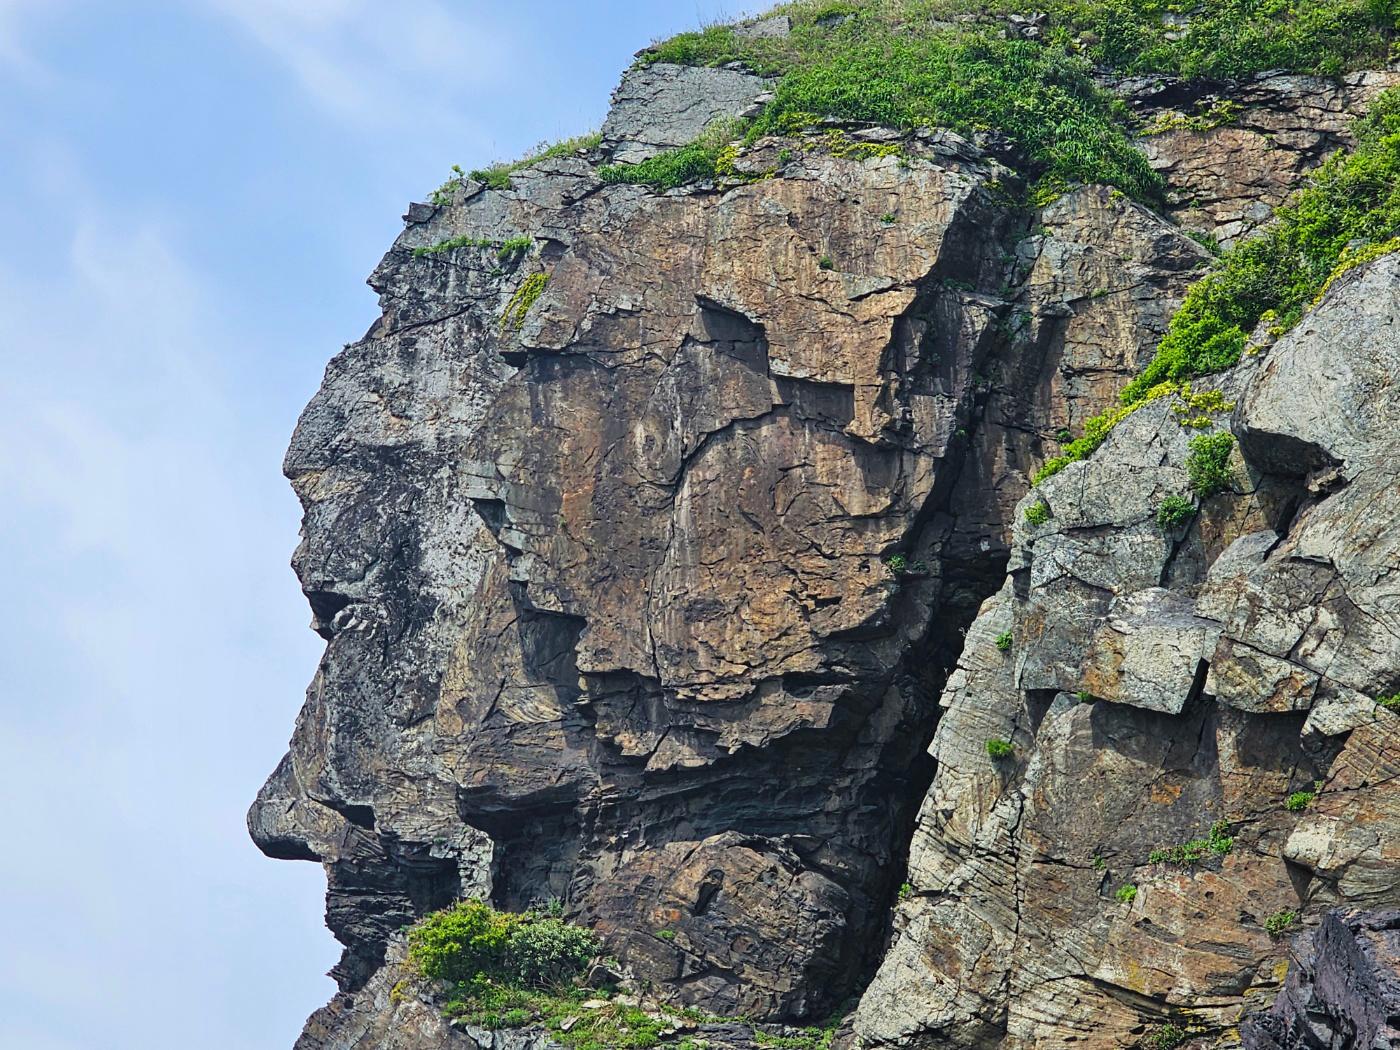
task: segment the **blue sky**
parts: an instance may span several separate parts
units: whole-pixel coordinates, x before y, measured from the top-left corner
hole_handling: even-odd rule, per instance
[[[737,0],[492,3],[464,0],[0,0],[0,538],[9,576],[0,607],[0,798],[7,819],[0,857],[0,1046],[22,1050],[271,1050],[290,1046],[305,1015],[333,991],[324,974],[339,952],[323,925],[320,868],[263,860],[242,829],[247,802],[280,756],[321,648],[288,564],[299,512],[278,468],[292,426],[333,351],[368,328],[377,308],[363,281],[398,230],[404,207],[443,180],[449,168],[522,155],[534,143],[596,128],[620,69],[651,39],[747,8]]]

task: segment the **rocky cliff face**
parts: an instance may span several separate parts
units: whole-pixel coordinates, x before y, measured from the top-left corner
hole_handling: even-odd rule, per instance
[[[327,922],[345,946],[336,1001],[309,1021],[302,1048],[542,1046],[546,1037],[449,1027],[429,1004],[395,993],[406,923],[466,895],[518,909],[552,898],[603,936],[622,973],[660,998],[722,1015],[793,1021],[820,1017],[865,990],[844,1041],[869,1046],[1126,1046],[1172,1034],[1236,1046],[1241,1020],[1270,1008],[1296,949],[1264,920],[1293,911],[1311,931],[1333,907],[1400,907],[1397,717],[1373,701],[1400,686],[1400,528],[1396,524],[1400,266],[1389,256],[1347,275],[1285,339],[1213,381],[1216,399],[1161,398],[1130,416],[1097,454],[1031,489],[1029,474],[1140,371],[1209,252],[1172,219],[1226,242],[1247,234],[1334,145],[1391,74],[1355,74],[1342,81],[1268,75],[1226,90],[1242,116],[1219,128],[1180,126],[1200,90],[1162,79],[1114,85],[1159,133],[1145,141],[1177,204],[1166,218],[1094,185],[1030,210],[1004,150],[946,132],[829,125],[737,150],[720,178],[669,192],[599,181],[600,162],[644,159],[763,103],[770,82],[742,71],[654,64],[626,76],[598,148],[540,160],[499,189],[462,179],[408,211],[406,229],[372,276],[384,316],[332,362],[294,437],[285,468],[306,510],[295,566],[327,648],[285,757],[249,813],[253,837],[270,856],[320,861],[328,875]],[[1393,927],[1365,916],[1326,920],[1273,1012],[1245,1026],[1251,1046],[1350,1045],[1325,1032],[1384,1033],[1394,1020]],[[1156,520],[1163,498],[1189,494],[1187,460],[1202,417],[1238,438],[1230,489],[1167,531]],[[1150,855],[1205,835],[1233,846],[1188,869]],[[1337,997],[1361,966],[1377,988],[1358,1005]],[[741,1025],[705,1032],[712,1047],[751,1045]],[[1300,813],[1282,801],[1317,782],[1321,793]],[[1303,1019],[1321,1001],[1331,1028]]]

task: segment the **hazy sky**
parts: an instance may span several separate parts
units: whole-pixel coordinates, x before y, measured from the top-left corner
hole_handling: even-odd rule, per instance
[[[404,207],[442,181],[453,162],[471,166],[599,126],[616,75],[649,40],[749,6],[739,0],[531,0],[0,0],[0,540],[10,579],[0,591],[0,797],[5,817],[0,859],[0,1046],[12,1050],[284,1050],[333,986],[323,975],[339,952],[323,925],[320,867],[265,860],[246,838],[244,810],[282,753],[321,647],[288,564],[299,511],[278,467],[294,422],[333,351],[368,328],[377,307],[363,280],[396,234]]]

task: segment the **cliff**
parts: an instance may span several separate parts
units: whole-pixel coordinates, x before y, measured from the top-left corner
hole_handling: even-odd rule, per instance
[[[889,14],[888,5],[797,4],[764,19],[660,44],[625,75],[602,133],[517,165],[458,175],[408,212],[404,231],[371,277],[384,313],[366,336],[334,358],[293,439],[285,467],[306,512],[294,565],[327,646],[287,754],[251,809],[250,831],[269,856],[322,863],[341,994],[309,1022],[299,1048],[571,1046],[568,1023],[447,1021],[440,987],[415,979],[401,930],[428,913],[473,896],[512,912],[553,905],[603,940],[603,978],[667,1021],[654,1040],[729,1045],[1036,1047],[1389,1045],[1398,1009],[1393,910],[1400,906],[1399,671],[1400,256],[1390,256],[1397,128],[1354,123],[1395,82],[1366,32],[1330,34],[1349,61],[1329,70],[1164,70],[1100,53],[1115,42],[1082,11]],[[1033,120],[992,92],[995,121],[967,118],[941,93],[867,113],[801,80],[827,60],[843,76],[874,38],[890,70],[906,44],[949,63],[1034,60]],[[1319,179],[1314,212],[1275,212],[1338,149]],[[1169,42],[1214,29],[1152,16]],[[846,1019],[821,1037],[796,1030],[835,1013]]]

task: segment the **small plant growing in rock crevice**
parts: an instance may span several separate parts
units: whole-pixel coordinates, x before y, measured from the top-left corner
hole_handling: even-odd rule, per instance
[[[1012,743],[1003,739],[993,738],[986,741],[987,754],[994,760],[1001,760],[1009,758],[1014,755],[1015,749]]]
[[[1228,835],[1229,825],[1227,821],[1217,821],[1211,828],[1207,838],[1194,840],[1180,845],[1153,850],[1149,855],[1149,863],[1169,863],[1184,866],[1191,866],[1212,855],[1222,856],[1231,852],[1234,844],[1234,838]]]
[[[1378,697],[1376,700],[1377,705],[1389,711],[1400,712],[1400,692],[1393,695]]]
[[[1281,938],[1290,930],[1297,926],[1299,921],[1299,914],[1292,910],[1281,910],[1270,915],[1263,921],[1263,926],[1270,937],[1276,940]]]
[[[1169,1023],[1163,1025],[1154,1032],[1147,1041],[1147,1045],[1154,1050],[1174,1050],[1186,1042],[1190,1037],[1186,1030],[1177,1025]]]
[[[1228,489],[1232,483],[1228,465],[1235,442],[1233,435],[1223,432],[1216,434],[1199,436],[1191,441],[1186,467],[1192,488],[1199,499],[1204,500]]]
[[[1024,515],[1026,522],[1032,526],[1037,527],[1044,524],[1050,520],[1051,514],[1049,505],[1042,500],[1026,508]]]
[[[1130,884],[1125,884],[1118,889],[1115,893],[1115,899],[1120,903],[1132,903],[1138,894],[1138,889],[1136,885]]]
[[[995,644],[998,650],[1004,653],[1011,651],[1014,641],[1012,631],[1007,631],[1000,634],[996,637]]]
[[[508,302],[501,318],[502,330],[519,329],[529,311],[543,293],[549,279],[549,274],[540,272],[532,274],[524,280]]]
[[[1285,808],[1291,812],[1298,812],[1306,809],[1317,798],[1317,792],[1308,790],[1291,793],[1285,801]]]
[[[1158,526],[1165,532],[1173,532],[1192,518],[1195,512],[1195,505],[1191,500],[1183,496],[1173,494],[1164,498],[1158,508],[1156,519]]]

